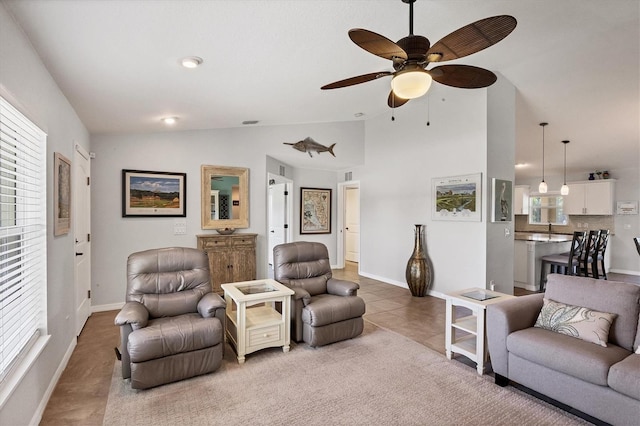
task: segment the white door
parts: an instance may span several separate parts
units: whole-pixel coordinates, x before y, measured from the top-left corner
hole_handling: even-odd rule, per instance
[[[91,286],[91,253],[90,230],[90,155],[80,146],[76,145],[74,152],[73,170],[74,198],[74,214],[75,262],[74,281],[75,279],[76,335],[79,335],[91,312],[90,290]]]
[[[360,201],[359,188],[346,188],[345,195],[345,260],[355,262],[359,262],[360,241]]]
[[[286,242],[286,219],[287,215],[286,202],[286,183],[276,183],[269,186],[268,192],[269,214],[269,226],[268,243],[269,265],[273,265],[273,249],[276,245],[281,244]]]

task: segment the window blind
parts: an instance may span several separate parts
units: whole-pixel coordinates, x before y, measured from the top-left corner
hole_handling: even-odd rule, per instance
[[[0,377],[1,382],[34,340],[46,331],[46,134],[0,96]]]

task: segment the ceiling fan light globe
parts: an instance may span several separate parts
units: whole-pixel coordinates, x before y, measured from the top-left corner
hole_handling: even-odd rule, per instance
[[[546,182],[545,181],[541,181],[538,188],[539,192],[540,193],[545,194],[543,193],[547,193],[548,187]]]
[[[563,184],[560,191],[561,195],[568,195],[569,193],[569,188],[567,184]]]
[[[403,99],[412,99],[420,97],[427,93],[432,83],[432,76],[423,70],[409,70],[411,71],[399,72],[394,76],[391,82],[391,87],[395,95],[396,96]]]

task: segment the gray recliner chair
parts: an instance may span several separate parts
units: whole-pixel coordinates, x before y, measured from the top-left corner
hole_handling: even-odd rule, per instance
[[[209,270],[209,262],[206,252],[197,249],[174,247],[172,248],[154,249],[130,254],[127,264],[127,286],[126,303],[115,319],[115,324],[121,326],[121,342],[122,372],[123,378],[131,378],[131,388],[144,389],[215,371],[221,364],[224,348],[225,302],[220,296],[212,292]]]
[[[291,306],[292,329],[291,334],[295,342],[303,341],[313,347],[320,346],[355,337],[363,332],[363,316],[365,312],[365,304],[363,299],[357,296],[358,284],[348,281],[333,279],[327,248],[322,243],[308,242],[294,242],[274,246],[274,279],[295,291]]]

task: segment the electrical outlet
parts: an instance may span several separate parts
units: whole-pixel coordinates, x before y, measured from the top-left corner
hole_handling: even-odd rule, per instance
[[[589,224],[587,223],[583,223],[583,227],[586,228],[590,227],[589,226]]]
[[[582,226],[582,224],[578,222],[577,224],[576,222],[576,227],[579,228],[583,227]]]
[[[504,236],[507,237],[511,235],[511,232],[509,228],[505,228],[504,231]]]
[[[174,235],[185,235],[186,233],[186,220],[184,220],[176,219],[174,223]]]

